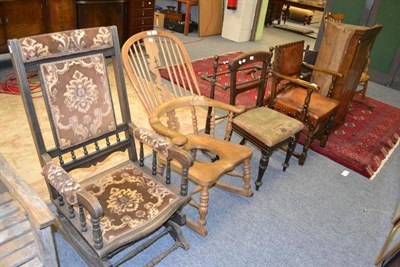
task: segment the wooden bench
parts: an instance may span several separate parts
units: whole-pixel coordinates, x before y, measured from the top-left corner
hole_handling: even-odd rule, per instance
[[[57,258],[51,229],[51,225],[55,222],[55,217],[43,201],[31,187],[14,170],[5,160],[0,153],[0,252],[0,266],[58,266],[58,262]]]

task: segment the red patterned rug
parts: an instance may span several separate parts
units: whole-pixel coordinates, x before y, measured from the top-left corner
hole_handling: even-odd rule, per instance
[[[314,142],[310,148],[315,151],[356,172],[370,179],[378,172],[394,147],[399,143],[400,137],[400,109],[367,97],[366,102],[362,103],[352,102],[352,109],[346,117],[345,124],[331,135],[325,148],[320,147],[318,142]],[[202,75],[212,74],[213,57],[193,61],[193,65],[202,95],[210,96],[210,84],[199,77]],[[254,91],[240,95],[237,100],[237,104],[245,105],[248,107],[254,105],[256,94]],[[215,99],[225,102],[229,102],[229,91],[224,91],[216,88]],[[220,62],[230,60],[243,52],[234,52],[220,56]],[[218,82],[224,85],[227,81],[227,76],[220,76]],[[218,71],[226,71],[227,65],[221,67]],[[269,94],[270,90],[266,90],[266,95]],[[304,139],[300,138],[300,144]],[[167,75],[162,76],[167,79]],[[270,81],[266,86],[269,87]]]

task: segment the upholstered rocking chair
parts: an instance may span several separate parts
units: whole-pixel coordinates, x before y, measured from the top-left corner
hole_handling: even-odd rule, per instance
[[[9,47],[21,90],[22,97],[38,156],[43,168],[42,172],[49,190],[51,200],[55,207],[61,232],[89,266],[117,266],[137,255],[169,232],[175,241],[171,247],[149,262],[149,266],[154,265],[178,247],[189,248],[179,227],[185,223],[185,217],[181,210],[191,198],[187,194],[188,179],[185,175],[193,161],[189,153],[174,146],[169,142],[154,133],[136,127],[131,121],[120,55],[120,49],[116,26],[74,30],[34,36],[9,41]],[[145,167],[143,161],[143,143],[151,145],[156,153],[164,154],[168,164],[173,159],[181,163],[183,175],[180,186],[172,185],[168,171],[165,179],[156,174],[156,161],[151,168]],[[38,71],[42,88],[43,98],[33,99],[31,94],[26,75],[30,71]],[[114,72],[117,88],[111,91],[109,76],[110,72]],[[140,161],[136,155],[135,138],[141,146]],[[41,100],[45,102],[46,110],[37,109]],[[48,116],[47,120],[39,120],[38,114],[42,115],[47,112]],[[107,57],[111,57],[113,68],[107,68]],[[113,257],[123,250],[127,250],[121,257]],[[44,131],[46,124],[51,126],[51,131]],[[92,171],[94,164],[98,168],[96,173]]]
[[[243,112],[246,108],[232,106],[213,100],[201,97],[198,85],[191,61],[185,46],[174,34],[164,31],[149,31],[136,34],[128,39],[122,47],[122,57],[125,69],[134,88],[149,113],[149,123],[157,133],[170,139],[173,144],[193,153],[195,161],[188,174],[189,178],[196,186],[189,194],[193,197],[189,204],[198,211],[198,219],[187,218],[187,226],[203,236],[208,234],[206,227],[206,215],[208,211],[209,193],[209,188],[215,186],[246,196],[253,196],[250,186],[250,159],[252,155],[252,150],[244,146],[227,142],[223,139],[229,134],[233,116]],[[217,139],[215,133],[215,109],[224,110],[232,116],[226,117],[228,121],[225,133]],[[220,178],[228,174],[241,177],[243,181],[243,188],[220,182]],[[217,155],[214,161],[200,159],[200,153],[196,154],[198,150],[207,155]],[[209,131],[205,134],[200,133],[205,127],[206,121],[212,121]],[[177,162],[173,160],[172,165],[174,171],[181,172],[182,169]],[[243,172],[239,172],[234,168],[243,165]],[[162,79],[168,77],[169,81]],[[166,162],[161,158],[162,163]]]

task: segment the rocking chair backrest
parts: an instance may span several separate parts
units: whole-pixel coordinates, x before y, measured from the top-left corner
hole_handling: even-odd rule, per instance
[[[9,45],[27,115],[39,158],[43,167],[48,157],[58,158],[61,164],[66,171],[79,167],[94,164],[113,152],[128,149],[130,158],[136,160],[134,143],[131,138],[126,139],[130,117],[123,73],[121,67],[119,45],[116,27],[106,27],[83,29],[33,36],[9,41]],[[55,148],[50,148],[49,140],[45,140],[41,132],[41,125],[46,122],[39,121],[38,116],[27,79],[27,72],[38,71],[49,121],[52,131]],[[112,99],[108,77],[106,59],[111,55],[114,65],[114,73],[117,87],[118,99]],[[120,109],[121,119],[117,122],[114,110],[118,105]]]
[[[190,58],[183,44],[174,34],[164,31],[157,31],[153,31],[141,32],[129,38],[122,47],[122,56],[124,67],[135,90],[146,109],[149,114],[159,105],[172,98],[196,94],[200,95],[199,88]],[[163,77],[169,77],[170,83],[161,78]]]

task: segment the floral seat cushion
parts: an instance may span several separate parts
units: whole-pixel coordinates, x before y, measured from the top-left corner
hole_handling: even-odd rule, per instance
[[[103,235],[104,241],[106,242],[141,228],[157,216],[162,216],[164,211],[171,212],[170,206],[175,202],[179,202],[179,196],[145,173],[133,163],[129,163],[113,171],[109,174],[99,178],[90,180],[85,185],[85,189],[93,194],[98,200],[103,208],[104,215],[100,218],[100,225]]]
[[[40,75],[44,82],[44,93],[49,104],[53,126],[56,133],[58,146],[62,149],[65,149],[102,135],[116,129],[116,125],[111,96],[109,88],[109,82],[107,77],[105,60],[102,54],[95,55],[77,58],[73,60],[60,61],[41,65],[40,70]]]

